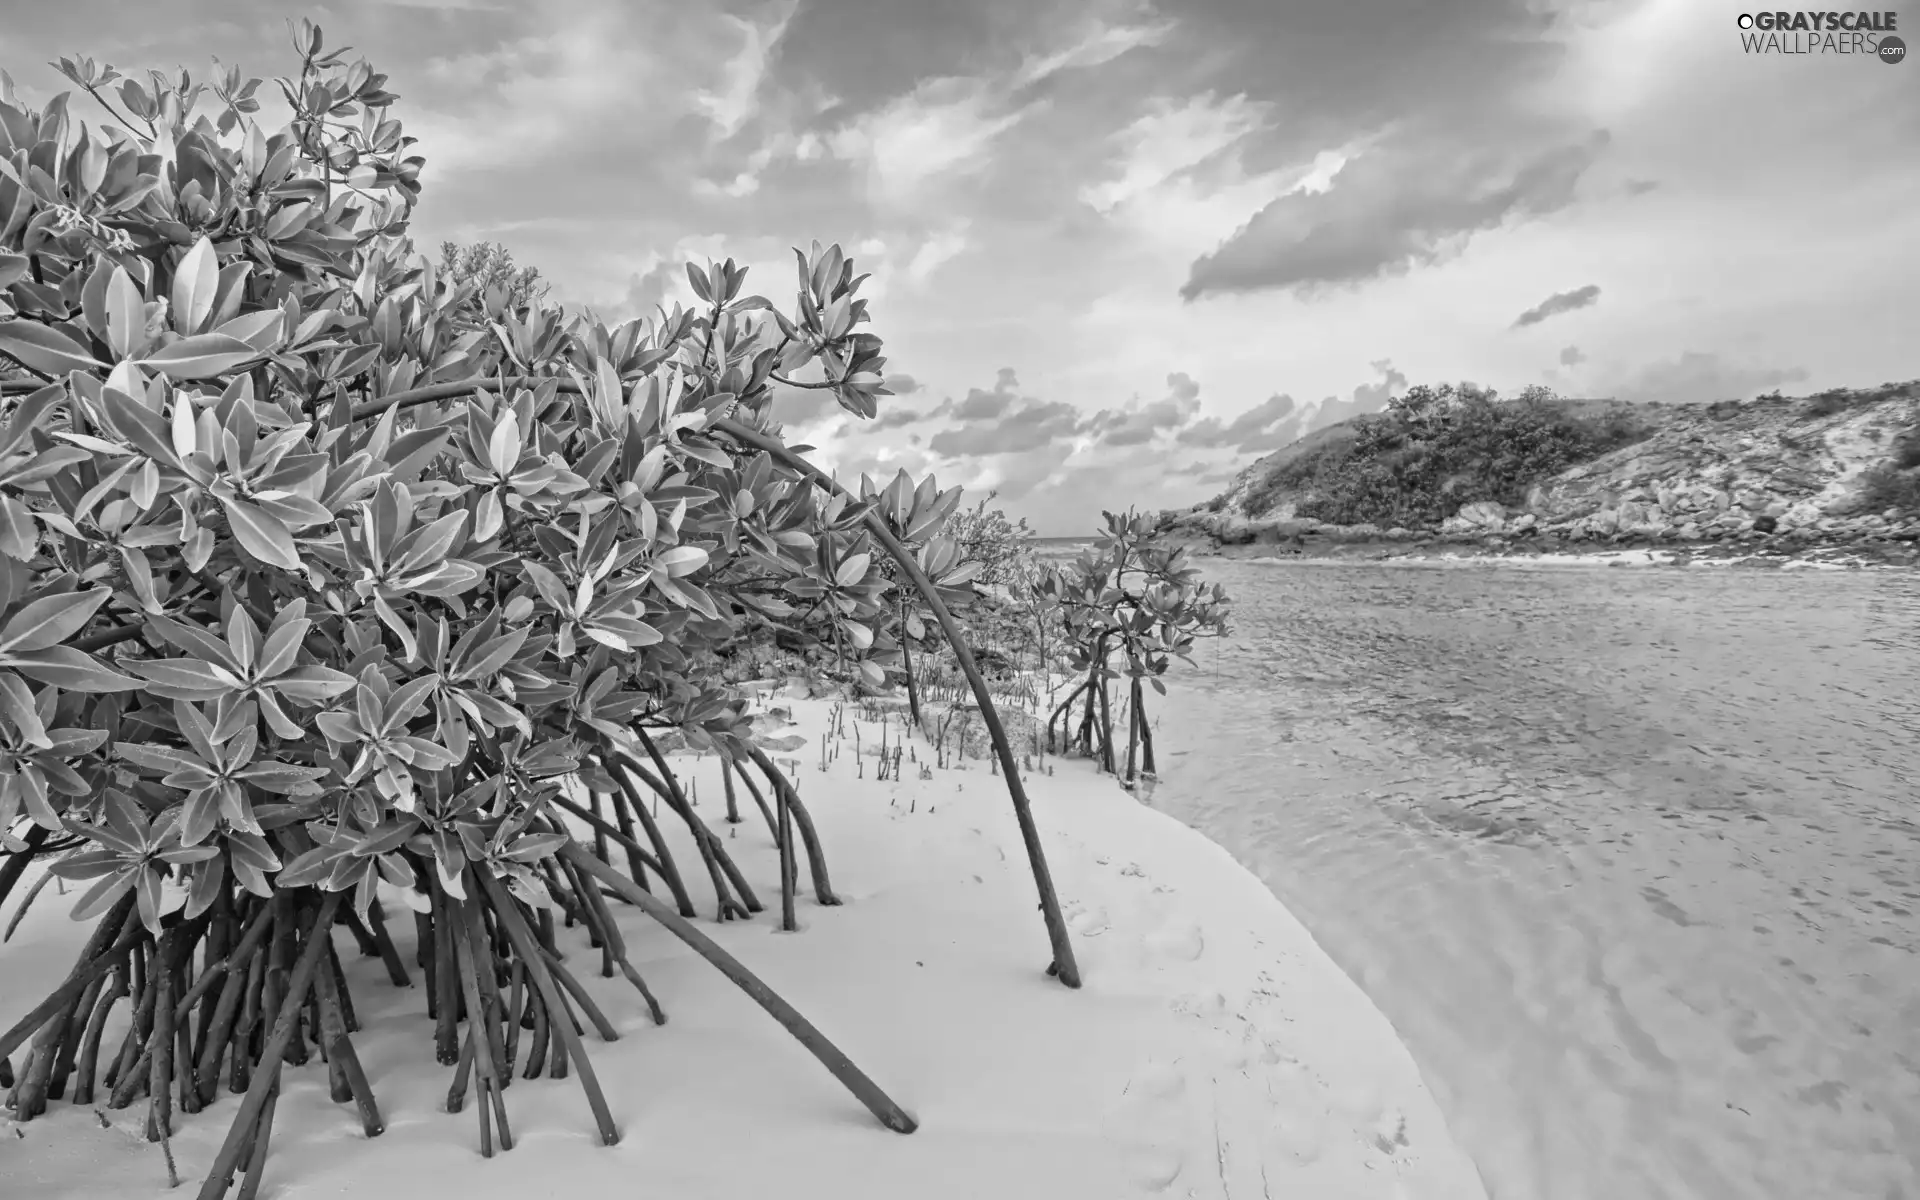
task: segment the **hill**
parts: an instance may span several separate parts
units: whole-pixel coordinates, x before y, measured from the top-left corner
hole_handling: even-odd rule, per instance
[[[1162,514],[1168,527],[1217,544],[1300,541],[1309,536],[1355,541],[1443,538],[1700,542],[1780,536],[1804,542],[1920,538],[1920,381],[1789,398],[1773,394],[1752,399],[1661,405],[1533,397],[1511,402],[1422,388],[1387,411],[1324,428],[1250,465],[1217,498],[1188,510]]]

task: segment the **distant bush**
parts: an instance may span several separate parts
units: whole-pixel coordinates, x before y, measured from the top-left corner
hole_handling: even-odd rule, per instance
[[[1093,547],[1065,567],[1049,566],[1030,590],[1062,638],[1069,669],[1085,678],[1055,707],[1046,725],[1047,748],[1055,748],[1055,728],[1064,721],[1064,750],[1082,750],[1107,772],[1118,774],[1112,683],[1125,679],[1126,783],[1131,786],[1141,770],[1149,777],[1157,774],[1150,725],[1145,716],[1144,686],[1166,695],[1163,677],[1175,658],[1188,662],[1196,639],[1226,635],[1231,602],[1220,584],[1204,585],[1185,548],[1170,543],[1158,532],[1156,519],[1129,510],[1126,514],[1102,513],[1107,526]],[[1084,696],[1077,734],[1070,709]]]
[[[1432,525],[1469,503],[1488,500],[1517,505],[1533,482],[1643,437],[1644,429],[1624,410],[1596,419],[1579,418],[1558,405],[1550,390],[1529,387],[1517,400],[1501,402],[1493,390],[1446,384],[1436,387],[1421,385],[1390,401],[1386,412],[1356,418],[1352,438],[1315,448],[1282,465],[1253,489],[1248,510],[1256,514],[1272,507],[1283,493],[1305,494],[1297,515],[1336,524]]]
[[[1920,423],[1915,423],[1896,440],[1887,461],[1868,472],[1864,479],[1861,498],[1865,506],[1874,512],[1894,507],[1904,513],[1920,513],[1920,447]]]
[[[1865,509],[1876,512],[1891,508],[1896,509],[1905,514],[1920,514],[1920,472],[1911,467],[1902,470],[1892,462],[1870,470],[1865,478],[1861,496]]]
[[[509,248],[499,243],[485,242],[464,246],[451,241],[442,241],[439,272],[458,283],[473,283],[478,297],[483,298],[490,289],[500,289],[498,304],[515,313],[547,297],[549,290],[537,267],[517,265]]]
[[[1831,389],[1808,398],[1805,403],[1804,415],[1810,418],[1821,418],[1838,414],[1848,408],[1854,395],[1846,389]]]
[[[991,492],[970,509],[962,509],[952,514],[945,532],[958,543],[961,563],[977,563],[980,570],[972,577],[979,584],[1017,588],[1037,578],[1039,566],[1031,545],[1035,534],[1024,517],[1014,521],[1001,509],[987,507],[998,495]]]
[[[1897,471],[1920,467],[1920,425],[1908,430],[1895,444],[1891,464],[1893,469]]]

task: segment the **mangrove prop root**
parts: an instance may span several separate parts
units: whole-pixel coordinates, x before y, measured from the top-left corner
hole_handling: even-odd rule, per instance
[[[1066,716],[1070,725],[1070,709],[1075,700],[1086,691],[1090,681],[1082,681],[1054,709],[1047,723],[1047,749],[1049,753],[1065,752],[1070,750],[1071,743],[1061,741],[1056,751],[1056,725]],[[1067,736],[1068,730],[1063,728],[1059,734],[1063,738]]]
[[[38,1005],[0,1035],[0,1058],[5,1058],[52,1017],[74,1001],[92,981],[113,968],[147,934],[133,914],[130,894],[101,923],[100,929],[119,928],[119,935],[105,949],[97,949],[91,940],[66,980]]]
[[[593,909],[605,928],[608,942],[615,960],[625,977],[643,997],[655,1026],[664,1025],[667,1019],[661,1006],[629,959],[624,939],[598,885],[582,877],[586,886],[583,893],[587,904]]]
[[[12,889],[23,875],[50,835],[50,831],[36,824],[22,837],[25,849],[0,856],[0,905],[4,904]]]
[[[597,830],[604,831],[608,837],[627,851],[630,862],[630,871],[635,874],[637,883],[642,882],[643,868],[651,868],[655,873],[664,875],[658,862],[641,847],[628,829],[616,829],[606,823],[603,818],[592,813],[560,795],[550,797],[551,802],[573,816]]]
[[[395,987],[411,988],[411,979],[386,927],[382,905],[376,900],[370,908],[369,917],[369,928],[375,942],[377,952],[382,959],[392,983]]]
[[[697,913],[674,859],[655,820],[649,812],[634,780],[616,767],[610,756],[603,755],[601,764],[620,789],[613,797],[617,809],[637,820],[654,848],[658,872],[665,881],[681,915],[690,918]]]
[[[717,920],[724,921],[734,916],[745,918],[750,914],[733,895],[714,851],[710,831],[693,815],[670,772],[665,780],[659,779],[623,751],[614,747],[618,769],[631,773],[667,802],[668,806],[688,825],[707,871],[718,902]]]
[[[636,827],[633,816],[612,794],[605,797],[617,820],[619,831],[626,842],[629,871],[638,885],[647,890],[651,890],[646,867],[652,860],[640,851],[635,835]],[[657,864],[653,864],[655,874],[660,874]]]
[[[739,779],[748,789],[767,824],[770,835],[778,845],[781,836],[777,823],[766,799],[758,785],[733,756],[729,754],[723,760],[731,773],[737,773]]]
[[[730,824],[739,824],[742,820],[739,811],[730,758],[723,755],[721,759],[722,771],[722,782],[724,791],[726,810],[726,821]]]
[[[585,873],[625,897],[703,957],[777,1020],[888,1128],[901,1133],[912,1133],[917,1122],[889,1097],[811,1023],[698,928],[651,895],[641,891],[627,879],[594,859],[576,844],[568,844],[558,851]]]
[[[198,1200],[220,1200],[231,1184],[242,1148],[251,1140],[257,1126],[264,1132],[268,1125],[260,1119],[279,1078],[287,1044],[292,1038],[301,1005],[321,957],[330,940],[326,937],[339,906],[341,893],[326,893],[321,900],[280,1003],[276,1019],[236,1118],[198,1194]],[[263,1135],[247,1171],[250,1178],[264,1166],[265,1150]]]
[[[499,1089],[499,1065],[495,1052],[490,1013],[479,984],[479,959],[483,951],[490,963],[492,955],[490,943],[475,938],[472,920],[456,920],[454,936],[457,963],[468,1010],[467,1032],[461,1060],[463,1076],[468,1063],[472,1064],[478,1085],[477,1111],[482,1155],[491,1158],[493,1151],[493,1107],[490,1096]],[[466,918],[475,901],[459,902],[460,918]],[[511,1137],[503,1129],[502,1149],[511,1149]]]
[[[124,968],[116,968],[112,974],[107,989],[88,1021],[74,1071],[72,1085],[72,1101],[77,1107],[93,1104],[99,1047],[108,1017],[117,1003],[128,996],[127,974]]]
[[[385,1132],[385,1124],[350,1036],[352,1028],[347,1007],[350,1002],[342,979],[323,963],[315,972],[315,986],[320,1008],[320,1033],[334,1084],[333,1099],[337,1102],[352,1101],[357,1108],[365,1135],[371,1139]],[[327,954],[337,969],[329,932],[319,934],[328,941]]]
[[[837,906],[841,902],[832,890],[821,845],[812,821],[794,786],[760,748],[749,744],[749,753],[778,795],[784,797],[786,806],[791,810],[792,821],[798,826],[801,841],[806,849],[817,902],[824,906]]]
[[[563,988],[565,992],[587,1017],[602,1041],[611,1042],[619,1039],[619,1035],[583,986],[564,966],[558,956],[543,950],[542,956],[549,973]]]
[[[615,1145],[619,1140],[619,1134],[590,1062],[585,1053],[542,954],[511,896],[488,872],[475,873],[491,899],[517,955],[523,960],[552,1017],[550,1023],[577,1070],[604,1145]],[[571,859],[579,867],[582,859],[593,864],[587,869],[598,877],[600,872],[622,882],[625,890],[645,896],[649,904],[658,905],[658,901],[590,854],[583,852]],[[575,844],[569,843],[566,850],[579,849]]]
[[[796,856],[793,844],[792,807],[789,802],[789,791],[785,788],[776,788],[776,801],[779,820],[776,837],[779,860],[779,875],[781,896],[782,930],[794,933],[798,928],[796,913],[797,870]]]

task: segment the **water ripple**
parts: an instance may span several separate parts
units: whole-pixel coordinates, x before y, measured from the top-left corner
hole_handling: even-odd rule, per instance
[[[1500,1200],[1920,1197],[1920,699],[1920,580],[1907,574],[1313,567],[1235,561],[1213,568],[1238,599],[1237,636],[1205,650],[1161,715],[1165,778],[1153,801],[1228,846],[1290,905],[1403,1032],[1459,1136]]]

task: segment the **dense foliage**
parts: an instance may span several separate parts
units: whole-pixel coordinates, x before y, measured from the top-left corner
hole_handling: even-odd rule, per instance
[[[1125,781],[1131,786],[1140,770],[1150,777],[1156,773],[1150,726],[1145,716],[1144,686],[1165,695],[1163,678],[1175,659],[1191,663],[1190,653],[1198,638],[1226,635],[1230,601],[1221,584],[1204,585],[1185,548],[1171,546],[1158,531],[1157,517],[1129,512],[1125,514],[1103,513],[1106,525],[1096,544],[1065,567],[1049,566],[1031,590],[1059,626],[1069,669],[1084,678],[1053,711],[1047,726],[1047,747],[1087,753],[1108,772],[1117,773],[1112,684],[1125,680],[1127,739]],[[1072,709],[1077,699],[1084,702],[1077,731],[1073,728]]]
[[[1272,507],[1283,494],[1304,494],[1295,514],[1331,523],[1415,527],[1436,525],[1468,503],[1490,500],[1511,506],[1522,502],[1528,488],[1540,479],[1635,440],[1640,432],[1624,421],[1595,422],[1566,412],[1545,389],[1530,388],[1514,401],[1500,401],[1493,390],[1445,384],[1437,388],[1422,384],[1391,400],[1386,411],[1353,419],[1353,437],[1316,447],[1284,463],[1258,484],[1248,500],[1249,513],[1259,514]]]
[[[241,1171],[257,1187],[283,1063],[325,1057],[336,1100],[355,1103],[371,1136],[383,1123],[351,1044],[355,1021],[332,937],[338,924],[405,981],[386,904],[410,909],[439,1060],[456,1068],[450,1108],[475,1084],[482,1151],[512,1146],[502,1092],[516,1071],[578,1074],[605,1142],[619,1135],[575,1027],[608,1028],[561,960],[556,923],[581,924],[662,1021],[665,1015],[627,957],[608,897],[653,916],[751,993],[893,1129],[914,1123],[800,1017],[688,922],[695,903],[647,799],[689,827],[722,920],[762,910],[726,847],[690,806],[657,742],[670,730],[747,779],[757,769],[804,844],[820,902],[836,903],[798,793],[748,736],[746,701],[720,674],[724,650],[768,622],[809,629],[876,686],[899,664],[884,556],[901,553],[916,600],[951,630],[944,601],[966,589],[956,545],[939,531],[958,498],[907,482],[861,503],[778,440],[775,386],[823,388],[862,418],[888,393],[853,263],[836,247],[800,252],[794,314],[743,292],[734,263],[686,269],[702,307],[609,327],[436,268],[405,236],[421,176],[380,75],[299,23],[300,72],[277,82],[294,119],[273,133],[256,124],[258,79],[131,78],[86,59],[58,64],[115,122],[89,130],[59,96],[38,110],[0,95],[0,356],[28,373],[0,410],[0,902],[33,870],[82,885],[74,916],[97,923],[70,976],[0,1036],[0,1069],[19,1120],[69,1091],[77,1102],[148,1100],[150,1138],[215,1100],[223,1075],[244,1099],[199,1195],[217,1198]],[[1079,982],[1009,750],[1001,747],[1063,980]],[[776,829],[789,922],[797,848]],[[125,1000],[124,1041],[101,1058],[103,1030]]]

